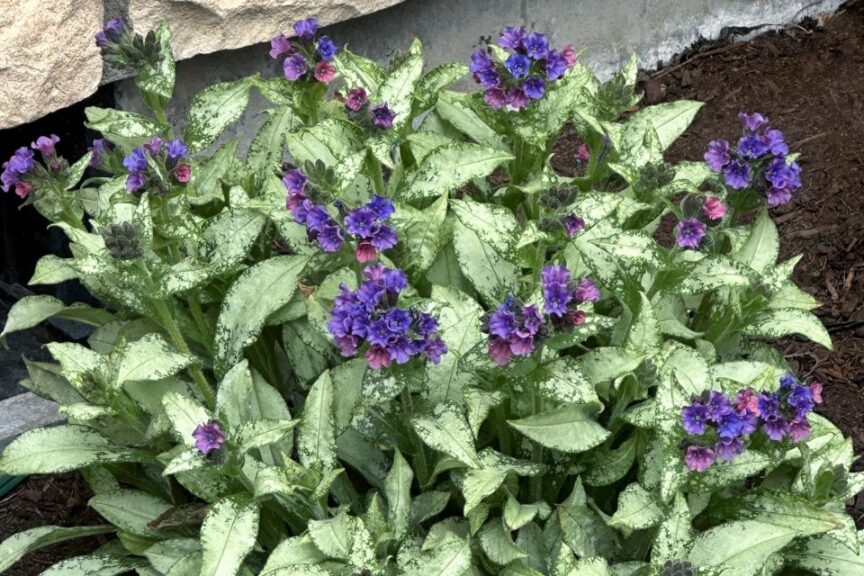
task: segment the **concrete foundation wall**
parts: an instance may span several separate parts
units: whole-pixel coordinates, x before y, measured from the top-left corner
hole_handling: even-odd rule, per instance
[[[415,35],[423,41],[427,67],[454,60],[466,61],[482,36],[497,38],[498,31],[506,24],[523,24],[549,34],[555,47],[570,43],[583,50],[581,58],[602,78],[609,77],[635,52],[643,68],[653,68],[702,38],[719,38],[724,28],[762,26],[759,32],[837,8],[843,0],[407,0],[377,13],[329,26],[325,32],[338,43],[349,46],[352,51],[379,60],[386,60],[396,51],[406,49]],[[235,50],[199,56],[178,63],[178,87],[170,117],[181,129],[190,102],[196,93],[211,83],[230,80],[257,72],[266,77],[280,75],[280,67],[268,57],[266,43]],[[246,144],[264,121],[261,110],[267,104],[260,99],[252,102],[246,117],[237,126]],[[134,84],[127,80],[116,83],[117,104],[126,109],[141,110],[142,106],[135,93]]]

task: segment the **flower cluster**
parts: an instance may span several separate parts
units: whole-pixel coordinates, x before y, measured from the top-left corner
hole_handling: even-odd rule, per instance
[[[210,420],[197,426],[191,434],[195,440],[195,446],[198,451],[205,455],[211,454],[211,452],[219,450],[225,441],[225,437],[218,422],[214,420]]]
[[[390,129],[397,114],[389,107],[388,102],[383,102],[376,105],[370,106],[367,93],[363,87],[357,87],[350,90],[345,97],[345,106],[351,116],[356,116],[363,110],[368,108],[368,116],[374,126],[384,129]]]
[[[152,170],[149,170],[148,156],[165,167],[171,178],[178,183],[185,184],[191,180],[191,166],[184,161],[188,151],[182,140],[177,139],[166,142],[161,138],[157,136],[141,147],[133,149],[131,153],[123,159],[123,164],[128,172],[126,183],[126,187],[129,192],[137,192],[144,188],[153,178]],[[161,182],[160,190],[165,183]]]
[[[714,464],[718,456],[724,460],[732,460],[744,450],[745,439],[761,429],[769,440],[780,441],[787,437],[794,442],[806,440],[810,435],[810,425],[807,417],[816,403],[821,403],[822,386],[818,381],[802,386],[790,373],[780,379],[780,388],[775,392],[763,392],[758,394],[751,389],[742,389],[731,399],[721,392],[712,391],[693,398],[692,403],[682,409],[682,423],[685,430],[691,437],[685,450],[685,463],[691,471],[703,472]]]
[[[676,226],[674,231],[678,247],[685,249],[699,249],[708,229],[708,225],[719,223],[725,216],[727,212],[727,205],[719,197],[709,197],[704,199],[699,207],[697,215],[682,219]]]
[[[511,295],[491,314],[483,321],[482,331],[489,335],[488,353],[499,366],[507,365],[513,356],[527,356],[533,353],[537,347],[548,334],[547,321],[557,330],[566,330],[584,323],[586,316],[584,311],[578,310],[577,305],[587,302],[593,302],[599,299],[600,293],[593,281],[587,278],[575,283],[569,270],[561,265],[551,265],[544,268],[541,274],[542,289],[545,302],[543,314],[536,305],[525,305],[520,303]]]
[[[52,134],[48,136],[40,136],[36,141],[31,143],[30,148],[24,147],[18,148],[10,159],[2,165],[3,170],[0,176],[0,183],[3,191],[8,192],[13,186],[16,194],[23,199],[27,198],[34,189],[34,181],[40,179],[36,172],[45,176],[45,171],[41,169],[35,160],[34,150],[40,152],[42,159],[49,174],[58,172],[68,166],[65,161],[57,155],[56,145],[61,139],[56,135]]]
[[[105,25],[95,36],[95,41],[97,46],[104,51],[109,47],[109,44],[118,42],[122,37],[125,27],[123,21],[120,19],[110,19]]]
[[[293,43],[282,33],[271,39],[270,57],[277,60],[284,56],[283,69],[285,78],[292,82],[309,78],[311,68],[311,77],[315,80],[324,84],[329,84],[335,76],[336,68],[332,62],[339,47],[327,36],[317,36],[319,25],[317,18],[309,18],[296,22],[293,27],[297,40]]]
[[[485,101],[495,109],[506,107],[515,110],[523,108],[529,104],[531,100],[539,100],[545,95],[547,84],[561,78],[567,70],[575,65],[576,59],[575,48],[569,44],[560,52],[550,47],[548,38],[542,33],[528,33],[524,27],[507,26],[501,33],[498,44],[507,51],[508,55],[502,63],[492,59],[493,50],[486,48],[477,49],[472,55],[469,67],[475,81],[483,87]]]
[[[547,232],[553,233],[562,229],[569,238],[573,238],[585,228],[585,221],[575,213],[568,208],[576,197],[577,188],[567,186],[563,186],[543,192],[540,197],[540,204],[552,212],[551,216],[541,219],[540,228]]]
[[[286,207],[291,211],[295,221],[305,226],[310,241],[316,241],[325,252],[336,252],[344,245],[346,232],[356,240],[355,256],[359,262],[368,262],[377,258],[379,250],[387,250],[394,247],[398,242],[398,237],[394,229],[385,223],[396,210],[391,200],[376,195],[366,204],[348,212],[340,201],[336,204],[344,221],[344,229],[323,204],[315,204],[307,195],[308,176],[300,169],[292,169],[285,172],[283,182],[287,189]]]
[[[704,156],[710,170],[723,174],[726,185],[737,190],[751,188],[764,194],[768,205],[773,207],[790,202],[793,191],[801,187],[799,163],[787,160],[789,149],[782,131],[775,129],[771,129],[767,118],[758,113],[750,114],[738,113],[744,127],[744,133],[738,141],[736,150],[732,150],[727,140],[716,140],[709,142],[708,149]]]
[[[390,367],[391,363],[404,364],[415,357],[421,356],[436,364],[448,350],[446,343],[439,336],[437,319],[431,314],[412,308],[404,309],[397,306],[398,295],[408,287],[407,277],[402,270],[389,268],[381,263],[367,267],[364,271],[365,278],[356,291],[351,291],[343,284],[340,288],[340,293],[335,299],[328,328],[343,356],[353,358],[364,345],[368,345],[365,356],[371,368],[376,369]]]

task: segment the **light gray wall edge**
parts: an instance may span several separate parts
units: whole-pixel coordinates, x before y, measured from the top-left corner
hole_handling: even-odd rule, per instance
[[[26,392],[10,398],[0,401],[0,451],[17,436],[29,430],[59,423],[63,419],[58,411],[58,405],[51,401],[41,398],[30,392]]]

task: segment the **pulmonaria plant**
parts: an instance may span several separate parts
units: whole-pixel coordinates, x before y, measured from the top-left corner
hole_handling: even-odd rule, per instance
[[[409,287],[407,277],[403,271],[389,268],[382,263],[363,269],[364,280],[354,292],[343,284],[335,300],[328,329],[344,357],[355,357],[363,348],[370,368],[377,369],[388,368],[392,363],[405,364],[415,357],[420,357],[437,365],[449,349],[438,333],[438,322],[432,314],[413,308],[404,309],[397,306],[399,295]]]
[[[737,142],[737,146],[733,149],[727,140],[715,140],[710,142],[704,157],[706,162],[711,170],[722,174],[724,183],[733,190],[750,190],[764,197],[768,207],[775,207],[789,202],[794,191],[801,187],[800,172],[800,165],[788,158],[789,149],[782,131],[770,127],[768,119],[759,113],[748,114],[741,112],[738,116],[743,125],[743,134]]]
[[[311,82],[318,82],[326,85],[333,81],[337,71],[333,60],[339,48],[327,35],[318,35],[319,23],[317,18],[308,18],[296,22],[293,27],[296,37],[293,42],[281,33],[271,40],[270,56],[275,60],[283,59],[283,70],[285,78],[292,82],[302,81]]]
[[[783,138],[758,115],[744,116],[745,132],[735,149],[714,141],[707,161],[665,163],[664,152],[694,118],[701,104],[687,101],[636,107],[637,61],[601,83],[571,50],[554,51],[545,35],[514,27],[473,55],[470,67],[449,62],[425,72],[420,41],[385,66],[335,46],[309,18],[271,44],[287,78],[250,76],[208,87],[192,100],[182,135],[166,119],[176,73],[167,26],[141,37],[122,22],[110,22],[97,38],[109,61],[132,67],[149,113],[87,108],[88,128],[101,133],[87,155],[70,165],[57,154],[57,137],[40,138],[5,162],[0,182],[5,192],[15,191],[69,237],[69,257],[45,256],[35,268],[34,286],[79,280],[102,305],[67,304],[44,293],[23,298],[9,310],[2,337],[55,317],[90,327],[88,339],[46,344],[53,362],[26,361],[26,387],[60,404],[67,423],[25,433],[2,451],[0,472],[17,475],[83,472],[104,525],[33,528],[0,543],[0,572],[43,544],[104,533],[113,539],[97,552],[49,567],[51,575],[139,573],[146,576],[441,575],[764,576],[809,573],[837,576],[861,572],[864,539],[843,507],[864,485],[848,438],[812,408],[821,402],[821,384],[795,382],[788,364],[770,343],[795,333],[830,348],[830,336],[812,310],[819,304],[791,281],[796,259],[776,263],[780,236],[765,207],[801,185]],[[273,105],[247,153],[223,135],[244,113],[254,89]],[[551,160],[565,124],[583,144],[567,168]],[[670,216],[677,221],[675,248],[660,246],[655,233]],[[470,72],[486,88],[483,94],[445,89]]]
[[[472,55],[469,68],[473,78],[484,90],[484,98],[487,104],[496,109],[519,110],[529,105],[532,100],[542,99],[546,92],[548,84],[559,80],[576,62],[575,48],[569,44],[560,52],[550,46],[547,35],[537,32],[529,33],[525,27],[507,26],[500,34],[498,45],[502,51],[489,47],[477,49]]]

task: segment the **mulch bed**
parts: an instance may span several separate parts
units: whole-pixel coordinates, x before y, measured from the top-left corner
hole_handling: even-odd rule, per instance
[[[653,73],[640,73],[640,88],[645,92],[647,104],[690,98],[706,103],[693,124],[668,152],[668,161],[701,160],[707,141],[719,138],[734,139],[740,131],[736,113],[760,111],[786,134],[793,150],[801,153],[804,187],[788,205],[776,209],[773,214],[780,229],[783,259],[801,253],[805,254],[794,275],[797,284],[825,304],[816,311],[834,337],[834,352],[793,337],[779,344],[798,374],[825,382],[825,403],[819,410],[853,439],[856,454],[864,449],[864,2],[852,2],[839,12],[747,41],[719,45],[706,43],[681,56],[676,63]],[[0,540],[25,528],[49,524],[71,525],[99,520],[85,505],[90,493],[78,475],[30,478],[0,502]],[[96,549],[100,539],[73,540],[30,555],[9,573],[18,576],[37,574],[59,559]],[[568,158],[575,146],[573,136],[566,136],[558,148],[559,158]],[[860,497],[849,510],[864,528],[864,498]]]

